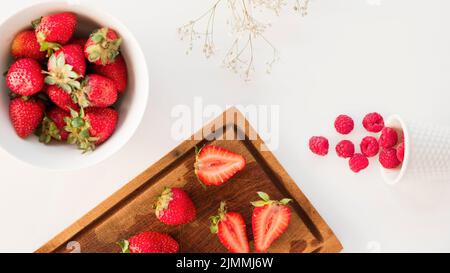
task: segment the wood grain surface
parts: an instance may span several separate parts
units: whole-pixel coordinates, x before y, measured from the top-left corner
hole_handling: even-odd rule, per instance
[[[221,201],[226,201],[230,211],[241,212],[246,222],[249,241],[253,238],[251,227],[252,201],[258,200],[257,191],[263,191],[269,194],[272,199],[291,198],[295,201],[290,204],[292,212],[291,222],[285,233],[274,242],[269,251],[279,253],[338,252],[343,250],[339,240],[276,159],[242,115],[237,109],[231,108],[196,134],[191,139],[184,142],[117,192],[60,234],[36,251],[40,253],[57,252],[73,252],[72,245],[79,245],[81,252],[121,252],[116,242],[144,231],[154,231],[170,233],[179,243],[181,252],[190,253],[202,253],[227,252],[215,235],[210,233],[209,228],[210,224],[209,217],[215,214]],[[205,143],[219,146],[244,156],[247,162],[246,168],[222,186],[203,188],[194,174],[195,147],[202,147]],[[198,209],[196,221],[182,226],[166,226],[157,220],[152,207],[157,197],[165,187],[183,187],[190,195]],[[253,241],[250,246],[253,252]]]

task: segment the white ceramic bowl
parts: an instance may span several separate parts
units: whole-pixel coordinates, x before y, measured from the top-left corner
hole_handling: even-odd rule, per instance
[[[17,136],[9,120],[8,107],[9,103],[8,90],[3,77],[0,81],[0,147],[14,157],[33,166],[55,170],[73,170],[92,166],[108,158],[123,147],[135,132],[143,117],[148,100],[149,84],[148,71],[143,53],[134,37],[124,25],[112,16],[85,4],[81,4],[76,1],[51,1],[33,5],[18,12],[0,24],[0,72],[6,71],[11,62],[10,47],[13,38],[20,31],[30,27],[31,21],[44,15],[64,11],[70,11],[77,14],[79,21],[77,33],[86,36],[93,30],[101,26],[107,26],[115,29],[124,40],[121,51],[127,63],[129,78],[127,89],[118,106],[119,120],[116,131],[108,141],[98,147],[94,152],[83,155],[75,146],[67,145],[51,145],[47,146],[39,143],[37,137],[31,136],[24,140]]]

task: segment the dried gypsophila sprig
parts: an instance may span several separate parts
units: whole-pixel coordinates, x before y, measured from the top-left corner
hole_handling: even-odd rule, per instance
[[[223,66],[237,73],[242,73],[247,81],[250,79],[251,74],[254,70],[254,43],[258,40],[262,41],[272,50],[272,58],[266,62],[266,72],[270,73],[273,65],[278,59],[278,52],[271,42],[264,36],[266,29],[270,27],[270,23],[259,22],[253,15],[255,9],[266,10],[272,11],[277,15],[281,13],[282,8],[286,6],[286,0],[217,0],[210,9],[194,20],[192,20],[178,29],[181,40],[188,40],[189,46],[186,53],[189,54],[193,49],[195,40],[203,39],[203,54],[208,58],[212,56],[215,52],[214,35],[214,29],[216,14],[219,6],[226,2],[226,5],[231,14],[227,22],[231,29],[233,41],[223,60]],[[307,12],[309,0],[295,0],[294,9],[304,16]],[[204,20],[207,22],[204,33],[196,29],[199,22]]]

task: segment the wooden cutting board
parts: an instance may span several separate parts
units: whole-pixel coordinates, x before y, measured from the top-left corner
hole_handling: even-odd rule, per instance
[[[181,252],[190,253],[202,253],[227,252],[215,235],[210,233],[209,228],[210,224],[209,217],[215,215],[221,201],[227,201],[229,211],[241,212],[247,224],[248,239],[252,241],[251,221],[252,207],[249,202],[258,200],[257,191],[265,191],[273,199],[291,198],[295,201],[290,204],[292,215],[289,227],[272,245],[268,252],[284,253],[337,252],[343,250],[340,242],[329,227],[280,164],[271,152],[267,151],[266,146],[237,109],[231,108],[220,117],[206,126],[189,140],[184,142],[86,215],[35,252],[42,253],[57,252],[121,252],[116,242],[141,232],[148,231],[167,232],[179,242]],[[205,143],[219,146],[244,156],[247,162],[246,168],[222,186],[203,188],[198,181],[194,173],[195,147],[202,147]],[[183,187],[190,195],[198,210],[197,220],[187,225],[173,227],[164,225],[157,220],[152,207],[156,198],[166,187]],[[233,140],[238,136],[240,140]],[[253,252],[253,241],[251,247]]]

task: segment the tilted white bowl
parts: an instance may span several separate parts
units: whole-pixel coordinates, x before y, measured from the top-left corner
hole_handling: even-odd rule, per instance
[[[9,119],[9,90],[3,77],[0,81],[0,147],[14,157],[33,166],[55,170],[73,170],[92,166],[108,158],[122,148],[130,139],[141,122],[148,102],[149,82],[148,71],[144,55],[136,40],[127,28],[120,22],[110,15],[86,5],[71,1],[66,2],[60,1],[52,1],[33,5],[18,12],[0,24],[0,72],[6,71],[11,63],[10,46],[15,35],[22,30],[29,28],[31,21],[42,16],[58,12],[69,11],[76,13],[79,21],[77,31],[77,36],[81,35],[86,36],[93,30],[102,26],[111,27],[123,38],[121,51],[127,63],[128,71],[128,87],[118,106],[119,118],[116,131],[108,141],[100,146],[92,153],[84,154],[73,145],[44,145],[39,142],[37,137],[31,136],[25,140],[18,137],[15,132]]]

